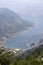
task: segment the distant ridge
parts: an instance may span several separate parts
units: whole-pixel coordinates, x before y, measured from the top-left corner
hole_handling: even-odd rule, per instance
[[[28,28],[28,27],[32,27],[33,25],[33,23],[27,21],[22,19],[18,14],[6,8],[0,8],[0,44],[2,44],[4,40],[4,44],[6,40],[7,39],[18,34],[22,31]]]

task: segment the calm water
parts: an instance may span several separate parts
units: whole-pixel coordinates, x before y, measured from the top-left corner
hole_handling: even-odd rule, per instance
[[[6,46],[12,48],[17,48],[24,49],[28,49],[29,48],[28,45],[32,43],[37,41],[38,39],[39,41],[40,35],[43,31],[43,23],[42,19],[38,19],[40,20],[35,20],[33,21],[34,25],[34,27],[29,30],[26,30],[21,33],[23,34],[19,34],[17,37],[13,38],[10,39],[6,41]]]

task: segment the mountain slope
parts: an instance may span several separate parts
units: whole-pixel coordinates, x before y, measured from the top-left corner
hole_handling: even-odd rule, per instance
[[[14,36],[24,30],[28,28],[28,27],[32,27],[34,25],[32,23],[27,21],[20,18],[18,14],[6,8],[0,8],[0,41],[8,39],[10,37]]]
[[[3,48],[3,49],[0,49],[0,64],[2,64],[2,65],[20,65],[21,64],[21,65],[43,65],[43,45],[40,46],[34,50],[34,49],[28,50],[28,54],[25,57],[21,59],[21,57],[23,57],[23,56],[19,56],[20,54],[18,51],[17,53],[19,53],[19,55],[18,56],[15,56],[15,53],[12,52],[16,50],[11,50],[11,51],[7,50]],[[26,53],[27,53],[27,50]],[[29,51],[31,51],[29,52]],[[20,51],[21,52],[21,51]],[[23,53],[23,52],[22,53]],[[31,53],[30,53],[31,52]]]
[[[27,50],[19,57],[22,59],[28,56],[28,55],[31,56],[31,55],[35,57],[33,58],[38,58],[36,59],[43,57],[43,44],[39,45],[38,47],[28,50]]]

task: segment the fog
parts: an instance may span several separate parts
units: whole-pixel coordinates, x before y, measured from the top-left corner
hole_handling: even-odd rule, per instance
[[[35,9],[33,8],[40,8],[38,9],[42,11],[43,9],[43,0],[0,0],[0,8],[8,8],[14,11],[18,12],[27,7]]]

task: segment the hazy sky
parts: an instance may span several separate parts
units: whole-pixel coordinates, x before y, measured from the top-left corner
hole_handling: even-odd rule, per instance
[[[40,8],[38,9],[43,10],[43,0],[0,0],[0,8],[8,8],[17,12],[23,9],[24,8],[28,7],[31,8]]]

